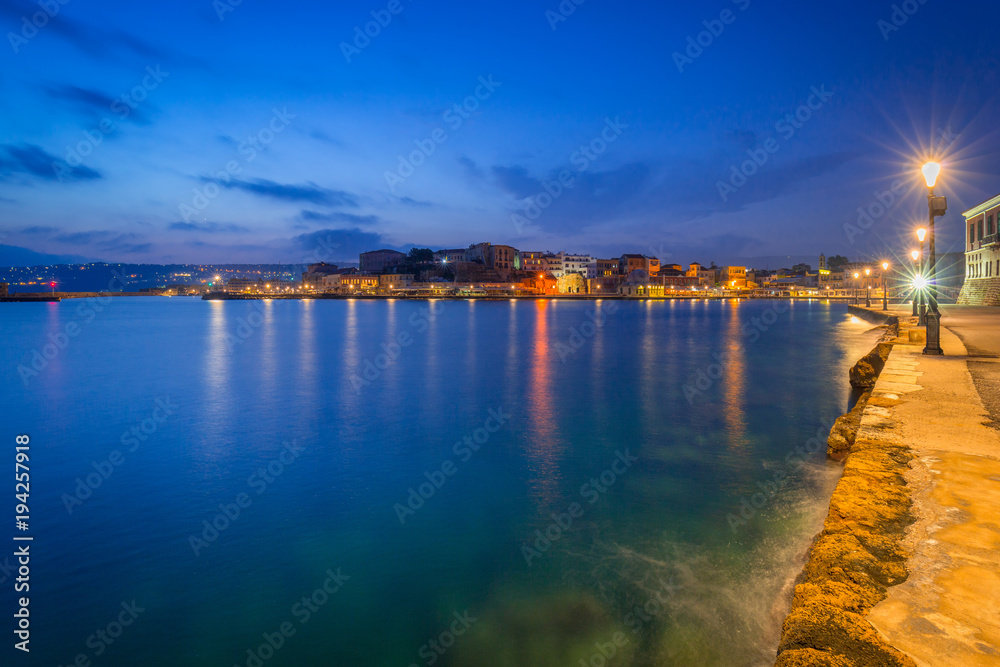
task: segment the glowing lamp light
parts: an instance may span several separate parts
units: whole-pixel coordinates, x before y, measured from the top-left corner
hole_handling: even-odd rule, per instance
[[[916,276],[913,281],[913,287],[918,289],[922,289],[928,285],[927,280],[922,276]]]
[[[920,252],[916,250],[915,250],[911,252],[911,256],[914,261],[918,260],[920,256]]]
[[[917,231],[917,235],[920,242],[923,243],[926,237],[927,231],[925,228],[919,228]]]
[[[865,271],[866,276],[869,276],[871,272],[871,270],[870,268],[866,268]]]
[[[855,279],[859,278],[859,273],[857,272],[854,273],[854,277]]]
[[[941,164],[934,162],[929,162],[922,167],[922,171],[927,185],[930,189],[934,187],[941,171]]]
[[[887,271],[889,267],[889,263],[887,262],[883,262],[882,265],[883,271]]]

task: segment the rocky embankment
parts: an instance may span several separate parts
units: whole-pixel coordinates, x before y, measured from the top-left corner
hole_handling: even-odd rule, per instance
[[[796,586],[792,608],[784,623],[775,667],[915,667],[913,660],[887,644],[864,616],[886,596],[888,588],[907,580],[906,554],[901,544],[907,527],[912,522],[910,494],[903,476],[909,469],[910,449],[879,439],[878,428],[862,424],[867,410],[879,410],[879,395],[872,390],[892,348],[890,341],[898,334],[898,322],[889,321],[884,339],[849,371],[852,386],[867,390],[853,410],[836,421],[828,441],[828,456],[846,461],[843,475],[833,494],[829,514],[810,551],[809,560]]]

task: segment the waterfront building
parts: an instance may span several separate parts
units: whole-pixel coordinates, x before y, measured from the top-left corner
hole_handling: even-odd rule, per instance
[[[353,274],[340,274],[340,291],[353,292],[362,292],[375,290],[379,285],[380,276]]]
[[[507,245],[491,245],[489,250],[486,264],[488,268],[494,269],[503,279],[508,279],[513,271],[520,269],[520,258],[519,251],[511,246]]]
[[[587,265],[587,279],[607,278],[619,275],[619,259],[595,259]]]
[[[466,261],[479,263],[485,266],[488,266],[490,255],[490,248],[491,244],[487,242],[470,245],[466,252]]]
[[[666,272],[661,269],[661,273],[650,278],[651,284],[662,286],[668,291],[672,291],[691,290],[699,285],[699,279],[694,276],[689,276],[683,273],[677,273],[672,270]]]
[[[560,252],[559,255],[562,260],[562,270],[564,274],[578,274],[583,276],[587,276],[587,268],[594,260],[593,256],[585,255],[579,255]]]
[[[544,271],[545,263],[543,259],[544,253],[540,251],[519,251],[522,270],[536,273]]]
[[[545,253],[542,258],[543,262],[543,266],[542,271],[549,273],[556,278],[558,278],[562,276],[564,272],[562,256],[557,254]]]
[[[308,266],[306,271],[302,273],[302,281],[303,287],[310,289],[317,288],[320,284],[323,276],[334,274],[339,270],[338,266],[324,262],[313,264]]]
[[[414,281],[414,274],[383,274],[378,277],[380,290],[388,291],[412,288]]]
[[[647,275],[656,275],[660,269],[660,262],[658,258],[654,258],[639,254],[624,254],[619,259],[619,273],[626,276],[631,275],[632,271],[639,270],[646,272]]]
[[[569,273],[565,273],[557,279],[557,289],[560,294],[587,294],[587,285],[586,280],[583,275],[575,272]]]
[[[437,262],[452,263],[468,261],[465,247],[458,249],[446,249],[440,250],[434,253],[434,260]]]
[[[361,272],[369,274],[378,274],[390,268],[397,266],[405,261],[406,257],[404,253],[388,249],[382,249],[380,250],[365,252],[360,254],[360,268]]]
[[[696,262],[690,264],[686,275],[698,278],[698,284],[702,286],[714,286],[718,280],[715,267],[706,267]]]
[[[747,268],[744,266],[724,266],[719,269],[718,283],[727,288],[735,288],[739,289],[747,287]]]
[[[5,297],[9,296],[9,283],[0,283],[0,297]]]
[[[965,265],[965,278],[958,300],[959,304],[982,305],[1000,305],[1000,228],[1000,194],[963,213],[966,220]]]

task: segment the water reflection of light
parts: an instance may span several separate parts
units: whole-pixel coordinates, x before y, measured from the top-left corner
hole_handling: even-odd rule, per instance
[[[538,298],[535,302],[536,308],[529,375],[527,379],[527,399],[529,422],[529,436],[527,456],[531,466],[529,483],[530,491],[540,511],[550,507],[558,500],[559,474],[559,460],[562,449],[552,403],[553,393],[551,370],[552,360],[548,328],[548,300]]]
[[[299,359],[297,373],[298,393],[301,401],[307,402],[317,407],[321,392],[318,391],[318,366],[319,362],[316,345],[315,306],[313,300],[298,301],[300,314],[298,355]],[[311,410],[306,413],[312,416]]]
[[[263,321],[259,329],[261,337],[261,344],[256,363],[260,370],[260,374],[258,387],[261,393],[260,398],[262,406],[267,403],[277,377],[278,355],[276,350],[278,345],[275,318],[276,301],[272,299],[265,299],[262,306]],[[250,312],[258,309],[254,307]]]
[[[341,367],[345,376],[349,378],[362,378],[365,370],[362,366],[358,344],[358,302],[354,299],[348,299],[346,303],[346,313],[344,320],[343,354]],[[341,403],[346,407],[355,405],[358,399],[359,389],[355,387],[352,381],[343,381],[341,385]]]
[[[729,322],[725,334],[726,347],[728,351],[723,368],[723,387],[724,415],[730,447],[741,448],[746,444],[746,417],[745,413],[746,391],[746,381],[745,338],[742,334],[741,321],[738,312],[740,305],[739,301],[730,302],[734,309],[729,313]]]
[[[208,389],[203,401],[203,405],[209,419],[209,423],[221,423],[220,413],[227,412],[233,392],[231,388],[232,352],[226,314],[227,302],[212,300],[210,304],[209,324],[206,344],[204,348],[204,384]]]

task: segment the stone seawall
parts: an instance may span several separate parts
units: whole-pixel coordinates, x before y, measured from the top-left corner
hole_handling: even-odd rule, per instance
[[[784,623],[775,667],[914,667],[914,661],[889,645],[864,617],[887,596],[888,589],[907,580],[906,553],[903,546],[906,528],[912,523],[910,491],[904,478],[914,454],[890,434],[893,426],[885,417],[892,395],[880,389],[876,378],[891,357],[892,345],[882,341],[851,370],[851,381],[871,375],[871,387],[852,412],[838,420],[831,432],[828,453],[838,459],[846,457],[843,475],[834,491],[827,518],[810,551],[808,562],[796,585],[792,608]],[[898,333],[898,318],[850,308],[852,314],[890,326],[885,339]]]

